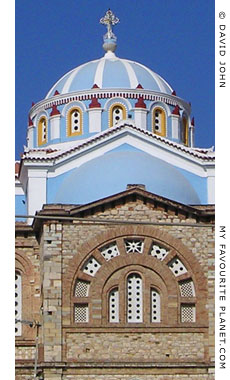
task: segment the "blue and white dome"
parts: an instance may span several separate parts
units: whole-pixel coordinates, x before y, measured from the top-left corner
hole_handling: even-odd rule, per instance
[[[33,105],[29,113],[28,134],[27,140],[29,148],[45,148],[53,146],[61,148],[61,144],[71,144],[75,141],[81,141],[90,138],[94,135],[104,131],[122,122],[128,122],[143,130],[147,130],[177,143],[189,146],[193,145],[193,139],[190,116],[191,108],[189,104],[177,96],[175,91],[161,76],[142,64],[134,61],[117,57],[115,51],[117,46],[116,37],[112,30],[112,26],[116,25],[119,21],[110,9],[100,21],[107,29],[107,33],[103,36],[105,53],[102,58],[93,60],[76,67],[61,77],[51,88],[44,99]]]
[[[100,59],[94,60],[79,66],[67,73],[60,79],[56,83],[47,94],[46,99],[48,99],[53,96],[56,91],[61,94],[65,94],[73,92],[91,89],[96,84],[101,89],[114,89],[118,88],[127,89],[136,89],[139,84],[145,89],[171,95],[173,90],[169,84],[160,76],[145,66],[137,62],[119,58],[112,52],[109,51]]]

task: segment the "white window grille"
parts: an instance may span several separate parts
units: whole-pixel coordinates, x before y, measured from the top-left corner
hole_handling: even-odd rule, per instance
[[[183,274],[187,273],[187,270],[185,266],[177,256],[171,260],[168,264],[168,266],[173,273],[176,277]]]
[[[21,275],[19,272],[15,272],[15,319],[17,320],[21,320],[22,318],[22,280]],[[16,336],[20,336],[22,333],[22,329],[21,322],[16,322],[15,325],[15,334]]]
[[[168,251],[164,248],[160,246],[157,244],[153,243],[150,253],[150,255],[151,255],[156,258],[162,261],[163,260],[164,260],[168,253]]]
[[[81,323],[88,322],[89,318],[88,304],[75,304],[74,311],[74,319],[75,323]]]
[[[156,289],[152,288],[151,291],[151,322],[160,322],[161,320],[161,304],[160,295],[158,291]]]
[[[112,113],[113,125],[116,125],[119,121],[123,119],[123,112],[122,107],[118,106],[115,106],[113,109]]]
[[[87,297],[89,292],[90,283],[89,282],[78,279],[76,282],[75,289],[75,297]]]
[[[74,110],[71,114],[71,134],[73,134],[77,132],[80,132],[81,130],[81,115],[80,111],[76,109],[77,110]]]
[[[184,280],[186,281],[181,281],[179,284],[180,289],[180,293],[182,297],[194,297],[195,295],[195,291],[194,284],[192,280]]]
[[[114,288],[114,289],[110,291],[109,296],[109,322],[115,322],[115,323],[119,322],[119,293],[118,288]]]
[[[127,321],[130,322],[134,322],[136,323],[143,322],[143,306],[142,285],[142,279],[140,275],[136,273],[133,273],[128,276],[127,281]]]
[[[118,248],[116,244],[117,243],[112,243],[102,248],[100,251],[102,255],[105,259],[107,261],[108,261],[113,258],[119,255],[120,255]]]
[[[131,240],[125,240],[125,244],[126,252],[129,253],[141,253],[143,252],[144,242],[141,240],[133,239]]]
[[[96,272],[100,269],[101,265],[92,255],[86,262],[83,266],[83,269],[82,267],[83,272],[91,276],[95,276]]]
[[[181,307],[181,322],[185,323],[194,322],[195,322],[196,318],[196,312],[195,305],[193,304],[182,304]]]

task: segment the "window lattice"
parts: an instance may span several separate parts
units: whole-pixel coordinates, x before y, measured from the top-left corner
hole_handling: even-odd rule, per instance
[[[150,255],[151,255],[162,261],[167,256],[168,252],[165,248],[161,247],[158,245],[154,243],[152,246],[150,253]]]
[[[86,297],[88,296],[90,283],[86,281],[81,280],[77,280],[76,282],[75,291],[75,297]]]
[[[101,265],[92,255],[83,266],[82,271],[83,269],[83,272],[91,276],[95,276],[96,272],[100,269]]]
[[[114,288],[109,294],[109,322],[119,322],[119,293],[118,288]]]
[[[22,293],[21,295],[22,289],[22,285],[21,276],[17,271],[15,274],[15,319],[17,320],[21,320],[22,318]],[[18,323],[15,323],[15,334],[16,336],[20,336],[22,332],[22,327],[20,322],[16,322]]]
[[[118,248],[116,244],[117,243],[112,243],[102,248],[100,251],[102,255],[105,259],[107,261],[108,261],[114,257],[120,255]]]
[[[127,321],[129,322],[133,322],[137,323],[139,322],[143,322],[143,307],[142,302],[143,304],[142,295],[142,279],[140,275],[136,273],[133,273],[128,276],[127,281]]]
[[[193,297],[195,296],[195,292],[194,285],[192,280],[187,280],[179,283],[180,291],[182,297]]]
[[[160,300],[160,296],[159,292],[155,289],[151,289],[151,322],[160,322],[161,318],[161,309]]]
[[[182,304],[181,307],[181,322],[185,323],[188,322],[195,322],[195,305],[187,304]]]
[[[174,257],[168,264],[168,265],[170,269],[176,277],[183,274],[187,273],[187,270],[183,263],[182,263],[178,257]]]
[[[142,253],[143,251],[144,244],[142,240],[126,240],[125,242],[126,252],[129,253]]]
[[[88,322],[88,305],[86,304],[77,304],[76,306],[75,304],[74,315],[74,319],[75,323],[79,323]]]

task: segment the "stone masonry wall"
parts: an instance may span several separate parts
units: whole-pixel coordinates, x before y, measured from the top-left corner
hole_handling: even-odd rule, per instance
[[[65,375],[62,380],[214,380],[214,374],[193,374],[189,375],[183,374],[175,374],[171,375],[167,374],[163,375],[158,374],[146,375],[140,374],[138,373],[134,375],[114,375],[116,374],[110,375]]]
[[[204,360],[204,337],[202,333],[141,333],[128,333],[130,334],[118,333],[73,333],[67,335],[67,359],[87,361],[113,361],[117,362],[121,360],[129,362],[134,361],[138,361],[142,362],[147,361],[155,362],[168,360],[167,357],[172,361],[191,360],[197,361]]]

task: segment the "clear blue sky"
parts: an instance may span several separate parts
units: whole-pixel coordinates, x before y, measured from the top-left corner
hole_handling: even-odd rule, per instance
[[[109,7],[120,18],[120,22],[114,29],[118,39],[117,56],[137,61],[147,66],[162,76],[176,91],[177,95],[192,103],[192,114],[195,118],[196,145],[200,147],[209,147],[214,145],[214,29],[214,0],[98,0],[52,0],[38,1],[24,0],[15,2],[16,32],[16,51],[15,55],[16,63],[16,156],[17,160],[25,144],[28,114],[32,101],[36,103],[44,98],[50,88],[60,77],[73,68],[85,62],[99,58],[104,54],[102,47],[102,36],[106,32],[105,27],[98,23]]]

